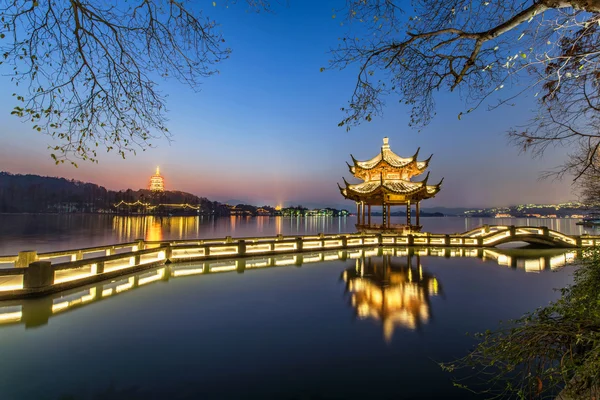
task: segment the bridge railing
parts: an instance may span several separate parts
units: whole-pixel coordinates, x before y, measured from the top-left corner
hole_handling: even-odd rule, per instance
[[[54,316],[154,283],[164,282],[189,276],[220,273],[243,273],[249,270],[274,267],[299,266],[323,261],[357,259],[364,257],[387,255],[399,257],[409,257],[414,255],[438,257],[477,257],[486,261],[490,260],[502,266],[522,269],[526,272],[539,272],[545,269],[556,269],[573,261],[576,255],[575,250],[561,254],[523,259],[517,259],[494,249],[446,247],[381,247],[377,246],[313,252],[275,255],[270,256],[256,255],[246,258],[206,260],[192,263],[176,263],[168,265],[162,265],[136,272],[130,271],[125,275],[112,280],[105,280],[49,294],[49,301],[40,302],[36,307],[23,308],[24,301],[18,299],[1,301],[0,306],[0,325],[24,323],[28,327],[47,323]]]
[[[0,298],[18,295],[33,295],[73,287],[91,282],[115,277],[153,265],[162,265],[168,260],[172,262],[199,261],[203,260],[328,250],[348,249],[381,245],[396,246],[451,247],[484,248],[510,239],[535,238],[562,247],[585,247],[600,244],[600,237],[572,237],[543,227],[486,226],[461,234],[435,234],[429,233],[399,234],[322,234],[299,236],[251,237],[153,241],[136,240],[132,242],[62,251],[39,253],[24,250],[17,255],[0,257],[8,268],[0,268]]]

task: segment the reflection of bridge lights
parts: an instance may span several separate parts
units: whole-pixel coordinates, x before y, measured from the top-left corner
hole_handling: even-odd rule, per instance
[[[13,311],[15,312],[0,313],[0,323],[19,322],[22,318],[22,311]]]

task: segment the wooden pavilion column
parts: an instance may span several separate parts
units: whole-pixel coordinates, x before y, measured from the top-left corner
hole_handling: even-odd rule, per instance
[[[370,227],[371,223],[371,204],[369,204],[368,207],[368,224]]]
[[[362,214],[362,224],[365,225],[365,206],[364,202],[361,202]]]
[[[383,200],[382,205],[382,227],[384,227],[384,229],[387,225],[387,214],[386,210],[387,208],[385,202],[385,200]]]
[[[360,203],[358,202],[356,202],[357,211],[356,215],[357,213],[357,225],[360,225]]]
[[[391,206],[389,203],[387,206],[387,212],[388,216],[387,227],[389,228],[391,225]]]
[[[416,204],[416,225],[419,226],[420,226],[420,201],[417,201]]]
[[[410,226],[411,226],[411,207],[410,200],[408,200],[407,203],[406,207],[407,225]]]

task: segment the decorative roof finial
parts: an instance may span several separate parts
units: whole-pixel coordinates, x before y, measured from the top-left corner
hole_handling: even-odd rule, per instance
[[[156,175],[160,175],[159,170],[159,166],[157,166],[156,169]]]
[[[388,137],[384,137],[383,139],[383,143],[382,150],[385,149],[389,149],[389,141]]]

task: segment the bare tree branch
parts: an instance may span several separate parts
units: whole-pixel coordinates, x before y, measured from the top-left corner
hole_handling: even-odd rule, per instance
[[[17,87],[13,95],[19,104],[11,113],[32,123],[34,129],[56,138],[59,144],[52,147],[52,156],[57,163],[79,159],[97,161],[99,149],[115,150],[122,156],[151,145],[151,140],[158,137],[171,137],[166,125],[165,99],[157,89],[157,81],[162,78],[175,78],[197,91],[202,80],[219,72],[216,65],[228,58],[231,50],[224,45],[225,41],[217,29],[217,24],[186,0],[138,0],[125,2],[114,0],[100,2],[91,0],[47,1],[1,0],[0,50],[3,54],[0,63]],[[270,10],[267,0],[247,0],[247,4],[254,9]]]

